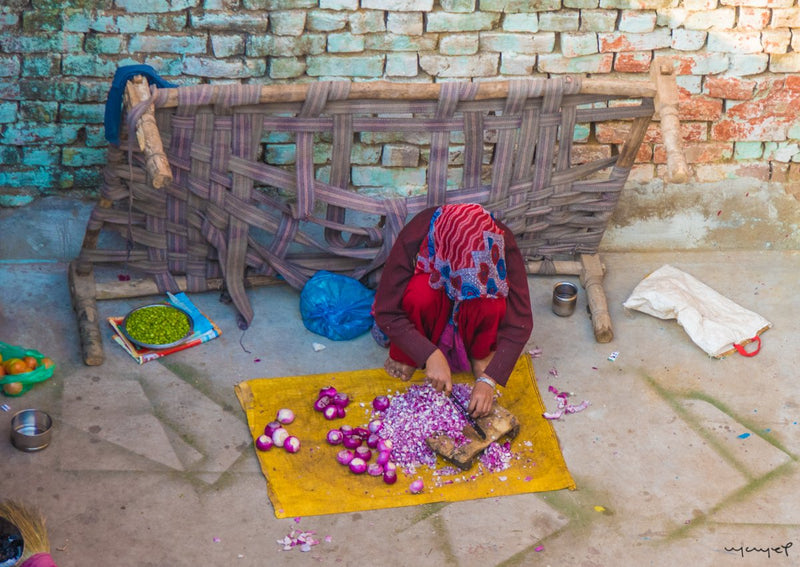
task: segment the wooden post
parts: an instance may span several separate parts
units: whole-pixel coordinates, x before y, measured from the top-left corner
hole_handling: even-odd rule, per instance
[[[100,326],[99,314],[97,308],[95,294],[95,284],[94,273],[90,269],[86,275],[78,274],[78,261],[72,261],[69,266],[68,276],[70,293],[78,324],[81,346],[85,364],[91,366],[101,365],[104,360],[104,356]]]
[[[157,189],[163,188],[173,180],[169,162],[164,152],[163,145],[156,121],[152,104],[137,122],[135,135],[141,151],[145,154],[145,164],[152,186]],[[150,98],[149,86],[145,77],[135,76],[126,84],[125,95],[125,107],[129,109]]]
[[[604,274],[604,269],[597,254],[590,255],[582,253],[581,258],[583,269],[580,275],[580,281],[586,292],[596,339],[598,343],[609,343],[613,338],[613,331],[605,293],[602,285]]]
[[[679,100],[673,65],[667,58],[657,58],[651,66],[651,79],[656,84],[655,109],[660,122],[663,140],[667,155],[667,180],[672,183],[685,183],[689,177],[689,172],[682,147],[678,106]]]

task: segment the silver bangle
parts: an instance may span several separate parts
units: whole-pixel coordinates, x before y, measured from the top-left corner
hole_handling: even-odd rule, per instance
[[[494,389],[495,389],[497,385],[495,381],[488,377],[482,376],[480,376],[480,377],[476,379],[476,383],[479,382],[483,382],[489,385]]]

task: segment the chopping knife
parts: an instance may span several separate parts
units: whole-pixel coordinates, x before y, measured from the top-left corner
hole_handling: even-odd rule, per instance
[[[460,402],[456,396],[451,393],[450,398],[472,427],[480,438],[486,440],[486,434],[479,424],[477,422],[469,413],[466,407]]]

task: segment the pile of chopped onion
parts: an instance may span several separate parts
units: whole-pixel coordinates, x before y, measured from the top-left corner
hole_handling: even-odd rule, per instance
[[[494,473],[503,471],[507,469],[511,466],[511,461],[513,457],[509,441],[502,444],[495,442],[491,442],[478,458],[480,462],[488,472]]]

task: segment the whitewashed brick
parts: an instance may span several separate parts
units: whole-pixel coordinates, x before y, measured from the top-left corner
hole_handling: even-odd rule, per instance
[[[433,8],[433,0],[361,0],[361,8],[365,9],[393,11],[408,12],[430,12]]]
[[[306,17],[306,13],[302,11],[275,11],[270,14],[270,27],[273,34],[284,36],[298,36],[302,34],[305,27]]]
[[[619,22],[619,30],[623,32],[642,33],[650,32],[654,30],[656,21],[656,11],[622,10]]]
[[[718,0],[684,0],[681,3],[684,8],[689,11],[704,11],[713,10],[718,7]]]
[[[743,30],[761,30],[766,28],[770,22],[772,13],[771,11],[767,9],[747,7],[740,7],[736,29]]]
[[[385,31],[385,26],[384,13],[381,11],[365,11],[363,10],[349,15],[350,31],[355,34],[364,34],[381,32]]]
[[[701,49],[705,44],[708,33],[706,31],[694,30],[688,30],[684,28],[672,29],[672,42],[671,47],[676,50],[683,51],[695,51]]]
[[[572,58],[567,58],[559,54],[545,54],[539,55],[537,66],[539,71],[547,73],[608,73],[612,70],[613,62],[613,54],[609,53]]]
[[[778,29],[776,30],[765,30],[761,32],[761,42],[763,47],[763,51],[770,54],[787,53],[791,44],[792,32],[788,29]]]
[[[576,10],[563,10],[556,12],[544,12],[539,15],[539,29],[542,31],[552,31],[556,32],[567,31],[577,31],[579,27],[580,12]]]
[[[769,70],[774,73],[796,73],[800,72],[800,53],[796,52],[790,52],[792,53],[778,54],[774,54],[769,57]]]
[[[772,9],[772,19],[770,27],[775,28],[800,28],[800,8],[796,7],[791,8]]]
[[[715,51],[733,53],[758,53],[762,51],[761,40],[761,34],[758,32],[739,32],[716,30],[710,30],[708,37],[708,47],[709,51]]]
[[[611,32],[615,30],[617,15],[616,10],[581,10],[580,31],[593,32]]]
[[[325,32],[342,30],[346,26],[347,20],[347,15],[341,12],[329,11],[315,10],[309,12],[307,16],[307,26],[310,31],[316,31]]]
[[[386,27],[388,32],[400,35],[420,35],[424,32],[423,17],[421,13],[402,12],[390,12],[387,17]]]
[[[565,8],[582,9],[580,10],[591,9],[597,9],[599,6],[599,0],[563,0],[563,7]]]
[[[501,32],[482,32],[480,35],[480,51],[487,51],[508,52],[526,54],[544,53],[553,52],[555,45],[555,34],[551,32],[543,32],[535,34],[513,34]]]
[[[729,54],[729,65],[728,74],[739,77],[751,76],[761,74],[767,70],[771,57],[767,54]]]
[[[536,13],[521,14],[507,14],[504,16],[502,26],[504,31],[511,32],[525,32],[534,33],[539,31],[538,16]]]
[[[704,12],[688,13],[684,22],[684,26],[688,29],[702,30],[719,29],[733,29],[736,17],[736,10],[733,8],[721,8],[719,9]]]
[[[489,77],[496,75],[498,69],[499,53],[482,53],[471,56],[448,56],[420,54],[419,59],[420,67],[429,74],[437,77],[448,78]]]
[[[597,34],[586,32],[565,32],[560,35],[560,44],[562,54],[566,57],[576,57],[593,54],[598,52],[598,43]]]
[[[358,9],[358,0],[320,0],[320,9],[334,10],[343,11],[354,11]]]
[[[676,83],[678,87],[685,90],[691,94],[702,94],[702,87],[703,77],[698,75],[676,75]]]
[[[442,55],[472,55],[478,52],[479,46],[479,34],[474,33],[468,34],[455,34],[442,36],[439,41],[439,50]]]
[[[504,75],[519,75],[528,76],[532,75],[535,69],[537,58],[535,55],[528,55],[505,53],[501,55],[500,73]]]
[[[670,9],[658,10],[656,12],[657,16],[656,25],[670,28],[674,30],[679,27],[683,26],[689,12],[684,8],[668,8]]]
[[[418,73],[418,57],[416,53],[389,53],[386,57],[386,75],[392,77],[415,77]]]

